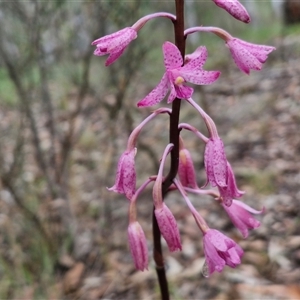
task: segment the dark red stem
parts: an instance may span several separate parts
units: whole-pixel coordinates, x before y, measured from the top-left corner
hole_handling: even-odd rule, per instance
[[[165,197],[169,188],[177,174],[179,161],[179,128],[178,130],[180,110],[181,100],[177,98],[172,102],[172,113],[170,116],[170,122],[169,133],[170,141],[174,146],[171,152],[171,163],[170,170],[165,180],[162,185],[162,189],[163,197]],[[169,300],[170,298],[163,257],[161,243],[161,236],[155,215],[153,209],[153,226],[154,248],[154,258],[156,265],[156,270],[159,282],[162,300]],[[176,6],[176,21],[174,21],[175,39],[175,43],[180,51],[183,58],[185,54],[184,21],[184,0],[175,0]]]

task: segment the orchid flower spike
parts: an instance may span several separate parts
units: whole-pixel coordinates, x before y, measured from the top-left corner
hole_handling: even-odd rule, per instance
[[[243,5],[237,0],[213,0],[214,3],[221,8],[225,10],[235,18],[245,23],[249,23],[251,20],[249,15],[247,11]]]
[[[143,271],[148,268],[148,251],[146,238],[143,230],[140,224],[136,221],[130,223],[128,229],[128,236],[129,244],[133,260],[134,260],[135,265],[136,269]]]
[[[262,64],[266,62],[269,53],[270,53],[276,49],[275,47],[263,45],[259,45],[246,42],[237,38],[231,38],[227,39],[226,44],[229,49],[234,60],[239,69],[249,75],[251,69],[256,70],[261,70]]]
[[[99,38],[92,42],[92,45],[96,45],[96,49],[93,54],[97,56],[102,56],[108,54],[110,55],[106,61],[105,65],[108,66],[117,60],[122,54],[131,41],[137,38],[137,31],[131,27],[127,27],[123,29],[109,35]]]
[[[242,234],[244,238],[247,238],[249,233],[248,234],[248,229],[254,229],[259,227],[260,226],[260,222],[253,217],[250,213],[255,214],[259,214],[264,213],[265,209],[264,208],[260,211],[258,211],[243,203],[241,201],[233,200],[231,206],[229,207],[223,204],[222,202],[221,204],[230,218],[232,222],[235,226]]]
[[[241,263],[241,258],[243,254],[242,248],[231,239],[226,236],[220,232],[214,229],[208,229],[204,234],[203,240],[203,244],[206,262],[207,263],[209,275],[216,271],[221,272],[226,265],[231,266],[229,267],[234,268]]]
[[[231,166],[227,160],[224,149],[224,145],[221,139],[219,138],[210,138],[206,145],[205,152],[204,160],[205,168],[207,176],[207,181],[205,185],[209,182],[213,187],[217,186],[219,190],[220,194],[225,205],[230,206],[232,202],[233,198],[237,198],[241,197],[245,193],[237,188],[235,177]]]
[[[171,103],[175,98],[184,99],[190,98],[193,93],[193,88],[185,85],[185,82],[189,82],[200,85],[205,85],[210,84],[217,80],[220,74],[220,71],[209,71],[201,70],[207,58],[207,51],[205,47],[200,47],[197,49],[189,62],[183,66],[183,59],[179,50],[175,45],[170,42],[164,42],[162,49],[163,49],[164,61],[166,71],[158,85],[143,99],[138,102],[137,107],[143,107],[152,106],[160,102],[167,94],[170,88],[171,92],[168,98],[168,103]]]

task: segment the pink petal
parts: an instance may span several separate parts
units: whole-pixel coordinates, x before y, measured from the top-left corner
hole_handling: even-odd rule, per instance
[[[183,63],[183,60],[181,54],[179,50],[173,43],[169,42],[165,42],[163,45],[163,48],[164,62],[166,70],[168,70],[176,68],[181,67]]]
[[[241,263],[241,257],[243,253],[242,249],[237,245],[235,245],[235,247],[230,248],[224,256],[224,257],[226,264],[232,268],[234,268]]]
[[[218,139],[210,139],[206,144],[204,161],[205,163],[206,173],[209,181],[212,186],[227,187],[227,162],[224,150],[224,146],[221,139],[217,138]]]
[[[197,188],[196,176],[193,161],[190,152],[186,149],[185,148],[180,150],[179,155],[179,161],[178,174],[181,184],[185,187]]]
[[[228,173],[227,182],[227,188],[229,192],[229,193],[232,197],[233,198],[240,198],[243,194],[244,196],[245,192],[238,189],[236,182],[235,176],[231,166],[229,162],[227,160],[227,175]]]
[[[263,209],[259,211],[260,210],[256,210],[246,204],[242,202],[237,200],[233,200],[233,203],[237,206],[238,206],[247,211],[253,214],[261,214],[265,212],[265,208],[263,208]]]
[[[182,67],[181,73],[182,77],[187,81],[196,84],[203,85],[207,85],[212,83],[216,81],[219,77],[220,76],[220,72],[218,71],[209,71],[201,70],[185,71]]]
[[[105,63],[105,66],[109,66],[110,65],[114,62],[121,56],[125,49],[124,47],[123,49],[120,50],[122,51],[112,53],[110,54]]]
[[[180,99],[187,99],[191,97],[193,93],[194,89],[191,87],[187,86],[183,84],[181,85],[174,85],[176,93],[176,97]]]
[[[254,229],[259,227],[260,226],[260,222],[253,217],[249,212],[257,214],[260,214],[264,212],[264,209],[260,211],[255,210],[247,205],[239,201],[235,200],[233,200],[231,206],[229,207],[224,204],[222,204],[223,207],[227,213],[235,227],[241,232],[244,238],[247,238],[249,233],[248,234],[248,229]]]
[[[206,47],[202,46],[200,46],[191,54],[187,55],[186,58],[188,58],[188,63],[187,63],[183,66],[181,70],[192,70],[197,69],[203,67],[203,66],[205,63],[208,55]]]
[[[90,44],[92,45],[96,45],[98,44],[107,42],[124,34],[128,30],[128,26],[127,28],[125,28],[116,32],[105,36],[95,40]]]
[[[225,252],[228,248],[228,246],[225,239],[227,237],[217,230],[211,229],[206,233],[206,239],[219,251]]]
[[[135,155],[135,149],[130,150],[132,151],[125,151],[121,156],[118,163],[117,172],[114,186],[110,188],[108,188],[109,191],[113,191],[121,194],[125,194],[126,197],[130,200],[135,192],[136,184],[136,180],[135,163],[134,159]]]
[[[108,48],[107,51],[110,52],[118,52],[127,47],[129,43],[133,40],[137,38],[137,31],[129,27],[127,28],[125,28],[124,32],[116,38],[112,39],[108,44]]]
[[[275,47],[262,45],[258,45],[250,43],[237,39],[236,39],[240,45],[244,47],[255,57],[262,63],[263,63],[267,60],[268,56],[268,54],[275,50]]]
[[[162,78],[159,84],[143,99],[138,102],[137,106],[140,107],[145,107],[152,106],[160,102],[166,95],[168,91],[168,81],[167,74],[165,73]]]
[[[171,90],[168,98],[167,103],[172,103],[176,97],[177,96],[174,84],[170,83],[170,88]]]
[[[208,266],[209,274],[211,274],[216,271],[219,272],[221,272],[225,266],[225,262],[223,258],[221,258],[216,249],[210,242],[206,240],[205,235],[203,239],[204,244],[204,248],[205,258]]]
[[[124,160],[122,168],[123,170],[122,177],[123,175],[123,186],[124,192],[126,197],[130,200],[135,192],[136,184],[135,160],[134,162],[135,155],[135,149],[128,154],[128,158]]]
[[[128,236],[129,244],[133,260],[134,260],[135,265],[136,269],[143,271],[148,268],[148,251],[146,238],[144,232],[142,228],[138,222],[134,222],[129,225],[128,230]]]
[[[163,203],[163,207],[155,209],[155,214],[160,231],[167,243],[170,251],[173,252],[181,249],[180,235],[176,221],[172,213],[167,206]]]

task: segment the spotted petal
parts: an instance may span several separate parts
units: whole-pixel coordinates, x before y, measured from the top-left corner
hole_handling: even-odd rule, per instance
[[[219,78],[221,72],[217,71],[195,70],[187,71],[186,71],[182,69],[181,72],[182,77],[187,81],[195,84],[202,85],[206,85],[210,84],[214,82]]]
[[[172,43],[167,41],[163,44],[163,48],[164,62],[166,70],[168,70],[176,68],[181,67],[183,63],[183,60],[180,52],[178,48]]]
[[[166,95],[168,91],[168,81],[167,74],[165,73],[162,78],[159,84],[143,99],[138,102],[137,106],[140,107],[145,107],[152,106],[160,102]]]
[[[208,55],[206,47],[202,46],[200,46],[192,53],[188,55],[186,55],[186,59],[189,61],[182,67],[182,70],[188,70],[192,69],[192,70],[200,68],[205,64]]]
[[[220,138],[214,138],[216,139],[211,139],[207,142],[205,150],[205,155],[204,159],[206,172],[208,180],[212,186],[227,187],[227,162],[223,143]]]

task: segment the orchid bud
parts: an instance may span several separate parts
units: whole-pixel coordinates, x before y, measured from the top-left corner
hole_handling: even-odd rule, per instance
[[[135,264],[136,269],[143,271],[148,268],[148,251],[146,238],[143,230],[139,223],[136,221],[131,223],[130,222],[128,229],[128,236],[131,253]]]

